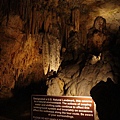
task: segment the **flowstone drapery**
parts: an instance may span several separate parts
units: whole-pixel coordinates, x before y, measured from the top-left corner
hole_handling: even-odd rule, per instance
[[[43,67],[45,76],[48,72],[52,71],[56,71],[56,73],[60,65],[60,52],[61,46],[59,40],[53,36],[48,34],[45,34],[43,44]]]

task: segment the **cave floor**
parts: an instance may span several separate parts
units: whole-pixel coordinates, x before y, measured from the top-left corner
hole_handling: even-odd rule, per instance
[[[14,93],[13,97],[8,99],[0,99],[0,120],[30,120],[31,118],[31,95],[34,94],[45,95],[46,93],[46,86],[43,85],[45,85],[45,81],[43,82],[42,83],[42,87],[43,88],[39,87],[41,83],[40,81],[39,85],[37,82],[37,84],[33,84],[29,86],[28,87],[23,89],[24,88],[17,90],[19,89],[15,89],[13,93]]]
[[[31,99],[30,95],[26,95],[25,97],[25,94],[21,95],[23,94],[19,94],[18,96],[13,97],[9,99],[4,100],[0,100],[0,120],[30,120],[30,115],[31,103]]]

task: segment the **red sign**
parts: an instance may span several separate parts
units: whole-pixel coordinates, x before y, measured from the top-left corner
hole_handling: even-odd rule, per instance
[[[95,106],[94,102],[91,97],[85,96],[54,96],[36,95],[32,95],[31,106],[31,120],[70,120],[68,119],[77,120],[94,120],[94,116],[95,112],[94,113]]]

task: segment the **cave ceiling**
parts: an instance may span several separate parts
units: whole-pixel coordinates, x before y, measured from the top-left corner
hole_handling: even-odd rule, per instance
[[[42,13],[44,10],[53,11],[57,13],[59,15],[64,16],[69,19],[71,10],[77,8],[79,8],[81,12],[83,19],[85,14],[89,14],[89,16],[87,20],[89,21],[87,27],[88,25],[88,29],[93,23],[93,19],[94,20],[96,16],[103,16],[107,21],[107,25],[112,29],[118,29],[115,27],[119,26],[119,20],[120,12],[119,14],[120,9],[119,7],[120,3],[119,0],[27,0],[29,1],[23,0],[18,0],[16,3],[16,0],[11,1],[7,0],[6,1],[2,0],[0,2],[1,3],[0,6],[1,11],[0,16],[0,21],[2,20],[4,15],[7,14],[8,16],[9,12],[12,12],[14,14],[25,14],[20,16],[24,17],[22,18],[25,19],[25,16],[29,13],[30,15],[30,9],[34,6],[36,6],[36,10],[38,13],[38,11]],[[20,13],[22,12],[27,12],[25,13]],[[24,9],[28,8],[27,9],[27,10]],[[19,7],[19,11],[18,9]],[[4,7],[5,6],[7,7]],[[111,24],[112,23],[114,24]]]

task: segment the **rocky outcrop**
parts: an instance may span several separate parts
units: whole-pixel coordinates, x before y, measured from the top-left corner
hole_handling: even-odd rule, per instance
[[[117,64],[114,62],[118,60],[112,55],[110,47],[114,47],[112,46],[110,46],[112,38],[109,37],[107,37],[111,35],[107,32],[106,26],[106,22],[105,19],[100,16],[98,16],[95,20],[93,26],[88,33],[88,37],[87,35],[88,41],[88,45],[86,51],[81,51],[84,53],[79,53],[77,50],[77,49],[80,44],[78,44],[79,39],[76,38],[77,33],[72,32],[70,37],[71,37],[68,41],[68,50],[66,50],[67,53],[70,48],[73,58],[70,64],[70,59],[63,61],[63,69],[60,71],[58,71],[58,75],[57,79],[59,79],[64,82],[64,94],[62,95],[73,96],[79,96],[83,95],[84,96],[88,96],[90,95],[90,91],[94,85],[95,86],[101,80],[105,81],[108,79],[106,78],[111,78],[114,82],[118,82],[118,79],[115,74],[116,72],[119,73],[119,70],[116,70]],[[77,51],[77,59],[75,59],[75,51]],[[48,87],[48,91],[50,91],[50,87],[51,87],[49,83]],[[67,66],[64,62],[68,62]],[[105,44],[107,40],[108,44]],[[65,58],[67,57],[69,56],[65,56]],[[99,33],[98,34],[98,35],[95,34]],[[118,63],[117,63],[118,65],[120,64]],[[52,90],[54,89],[53,87]]]
[[[113,84],[115,84],[119,82],[119,76],[120,70],[117,70],[120,68],[120,64],[118,62],[118,58],[111,56],[113,55],[109,52],[107,51],[103,53],[102,52],[102,56],[103,57],[99,56],[101,58],[96,60],[94,57],[94,59],[87,57],[85,64],[83,63],[84,57],[81,56],[82,59],[77,63],[66,66],[60,71],[58,72],[58,76],[47,81],[48,84],[47,95],[57,95],[62,96],[60,95],[71,96],[89,96],[91,95],[90,92],[92,88],[94,89],[99,85],[96,85],[102,81],[106,82],[109,77],[111,79]],[[98,88],[98,90],[94,90],[94,95],[95,94],[93,98],[94,100],[94,97],[100,97],[100,95],[102,96],[106,97],[107,96],[112,94],[109,92],[108,88],[103,87],[105,88],[103,89],[107,89],[107,91],[108,93],[104,96],[103,93],[99,93],[101,94],[97,93],[100,92],[99,89],[103,92],[102,88]],[[104,110],[105,107],[105,103],[102,104],[104,104],[102,109],[103,109],[105,112],[104,111],[105,116],[109,115],[107,113],[112,107],[109,106],[110,104],[106,103],[109,107],[110,109],[107,108]],[[98,110],[100,118],[103,116],[104,117],[101,110],[101,107],[98,106],[101,103],[97,103]],[[96,111],[95,120],[99,120],[98,115],[98,114]],[[62,91],[58,86],[61,81],[62,85]],[[118,114],[112,114],[112,118],[113,117]],[[113,96],[112,88],[110,88]],[[99,99],[95,100],[96,102],[100,100]],[[94,60],[91,65],[91,59],[92,61]],[[83,68],[81,65],[83,65],[84,64]],[[105,90],[104,90],[105,94],[106,92]],[[53,81],[55,82],[50,82]],[[112,99],[114,98],[109,98]],[[118,110],[117,112],[119,112]],[[95,88],[94,87],[95,85]],[[113,90],[114,92],[114,89]]]
[[[58,96],[60,95],[61,97],[64,93],[64,83],[65,82],[61,81],[61,78],[60,80],[57,76],[56,78],[52,79],[51,78],[47,84],[49,86],[47,91],[47,95],[52,95],[55,96],[53,95]]]
[[[102,80],[102,81],[106,81],[108,77],[112,79],[114,83],[118,83],[119,79],[119,76],[115,76],[120,72],[118,69],[120,66],[116,65],[116,62],[119,60],[115,58],[117,57],[113,57],[110,52],[106,51],[105,53],[102,53],[102,57],[100,57],[100,59],[95,61],[93,65],[93,62],[91,65],[91,58],[88,57],[86,60],[84,67],[81,67],[83,61],[81,60],[82,62],[79,61],[78,63],[72,64],[68,66],[64,66],[66,67],[62,69],[62,70],[58,72],[58,76],[54,78],[52,78],[52,81],[57,79],[62,80],[60,81],[64,83],[64,86],[61,88],[64,89],[64,93],[62,95],[70,96],[79,96],[83,95],[84,96],[88,96],[90,95],[90,91],[96,84]],[[55,93],[54,87],[50,86],[50,83],[48,86],[48,91],[54,91]],[[61,95],[59,92],[59,94],[56,95]],[[57,82],[55,86],[58,84]],[[49,84],[49,79],[48,82]],[[117,64],[119,64],[118,62]]]

